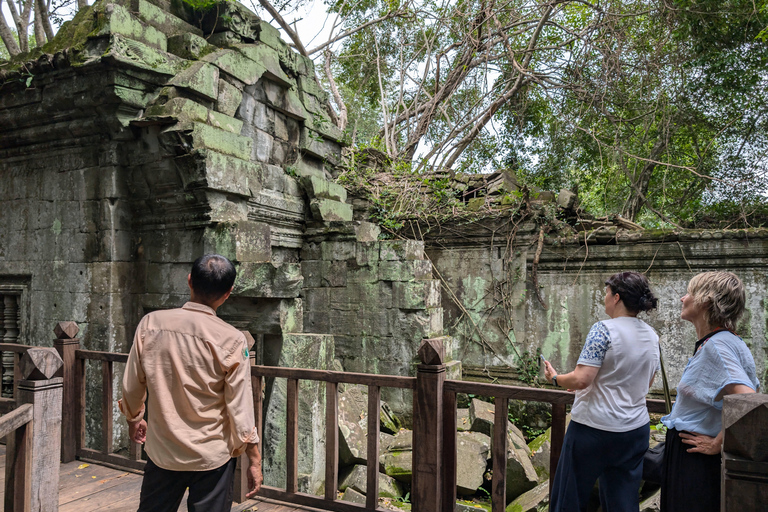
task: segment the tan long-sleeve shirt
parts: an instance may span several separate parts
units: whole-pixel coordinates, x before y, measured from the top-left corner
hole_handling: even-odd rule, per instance
[[[218,468],[244,451],[246,444],[259,442],[255,424],[248,352],[244,335],[216,316],[213,309],[198,303],[188,302],[182,308],[152,312],[144,317],[138,325],[124,374],[120,409],[129,421],[138,421],[144,416],[144,401],[148,398],[148,424],[145,450],[155,464],[164,469],[180,471],[200,471]]]

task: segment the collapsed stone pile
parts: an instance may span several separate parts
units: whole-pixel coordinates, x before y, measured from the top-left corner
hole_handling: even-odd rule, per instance
[[[477,399],[472,399],[468,408],[457,410],[457,461],[457,494],[465,500],[483,496],[493,470],[490,464],[492,446],[491,435],[494,417],[494,405]],[[364,504],[367,491],[367,398],[360,387],[348,386],[339,394],[339,455],[340,471],[338,487],[345,501]],[[510,510],[533,510],[548,501],[549,453],[548,433],[533,442],[538,449],[533,453],[519,428],[509,421],[507,429],[507,461],[506,500]],[[381,402],[379,480],[379,496],[398,502],[407,501],[412,476],[413,432],[402,427],[385,402]]]

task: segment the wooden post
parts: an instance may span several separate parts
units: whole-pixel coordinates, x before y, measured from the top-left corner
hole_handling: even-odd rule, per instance
[[[63,361],[63,365],[56,376],[63,379],[62,409],[61,462],[64,463],[74,461],[77,453],[77,438],[76,383],[75,372],[76,368],[75,351],[80,348],[80,340],[76,337],[80,329],[75,322],[59,322],[53,330],[57,337],[54,341],[54,347]]]
[[[722,452],[723,458],[721,485],[721,512],[736,512],[756,510],[764,510],[768,499],[768,442],[768,394],[740,394],[725,396],[723,403],[723,417],[724,439]]]
[[[27,457],[31,460],[30,505],[30,510],[38,512],[58,512],[61,426],[62,410],[62,396],[63,378],[54,376],[63,364],[55,349],[32,347],[23,356],[20,362],[22,378],[18,386],[17,405],[32,404],[31,434],[28,443]],[[9,450],[5,457],[13,457],[16,450]],[[7,467],[13,467],[19,462],[14,460],[9,462]]]
[[[551,435],[550,440],[551,444],[550,453],[550,468],[549,487],[550,497],[552,490],[556,471],[563,444],[565,433],[566,407],[565,404],[552,403],[552,414]]]
[[[444,359],[444,349],[442,338],[423,340],[418,352],[422,364],[417,366],[416,387],[414,393],[413,458],[412,509],[421,512],[440,512],[443,494],[441,483],[443,440],[443,386],[446,374],[446,367],[443,363]]]

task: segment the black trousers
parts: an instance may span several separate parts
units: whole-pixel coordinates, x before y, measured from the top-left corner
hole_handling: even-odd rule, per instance
[[[686,452],[693,446],[683,443],[678,431],[674,429],[668,429],[666,436],[666,442],[664,452],[664,473],[661,491],[661,512],[720,512],[721,482],[721,454],[711,455]]]
[[[167,470],[159,467],[148,459],[141,488],[140,501],[138,512],[177,512],[185,492],[189,488],[189,494],[187,504],[189,512],[228,512],[232,505],[234,478],[236,459],[233,458],[222,466],[213,470],[201,471],[177,471]]]
[[[551,495],[550,512],[586,512],[595,482],[599,482],[601,508],[605,512],[639,512],[639,490],[641,482],[643,456],[648,447],[650,430],[649,423],[628,432],[610,432],[597,429],[571,421],[568,427],[557,468]]]

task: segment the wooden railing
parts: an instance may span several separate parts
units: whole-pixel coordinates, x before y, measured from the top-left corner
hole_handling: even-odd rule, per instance
[[[114,404],[113,397],[114,363],[127,364],[128,354],[75,349],[75,372],[76,392],[74,396],[74,410],[78,411],[76,422],[76,454],[78,458],[90,460],[138,470],[143,470],[146,463],[141,457],[141,446],[131,440],[128,458],[113,452],[113,418]],[[87,361],[101,362],[101,381],[102,385],[101,400],[101,422],[102,426],[101,449],[97,450],[86,447],[86,388],[85,381]]]
[[[30,454],[32,439],[31,423],[33,419],[33,405],[25,404],[0,417],[0,437],[11,439],[7,447],[14,450],[6,467],[5,497],[4,510],[15,512],[24,512],[29,509],[29,499],[32,476],[32,467]],[[8,461],[8,453],[6,455]]]
[[[14,367],[20,378],[14,382],[16,408],[0,417],[0,436],[7,440],[5,482],[4,511],[25,512],[32,510],[54,510],[58,509],[59,455],[62,379],[54,375],[61,367],[61,359],[52,348],[28,347]]]
[[[379,481],[379,434],[380,396],[382,387],[415,390],[416,378],[380,375],[262,366],[253,366],[251,370],[257,427],[262,433],[262,391],[265,378],[287,378],[286,431],[286,489],[264,486],[259,494],[265,497],[326,510],[342,512],[355,512],[378,509]],[[365,506],[344,502],[337,499],[338,466],[338,387],[340,383],[363,385],[368,387],[367,422],[368,433],[367,442],[367,489]],[[325,498],[298,492],[298,401],[299,379],[326,383],[326,453]]]
[[[256,423],[259,433],[263,432],[263,391],[266,378],[287,379],[286,414],[286,489],[263,486],[260,496],[325,510],[353,512],[378,510],[379,478],[379,419],[381,388],[399,388],[413,391],[413,478],[411,496],[414,509],[420,512],[453,512],[456,502],[457,424],[457,393],[463,393],[494,398],[495,414],[492,436],[492,511],[499,512],[505,509],[508,405],[510,399],[552,403],[550,483],[554,477],[564,437],[566,406],[573,402],[574,394],[564,391],[446,380],[442,341],[438,340],[423,340],[419,353],[422,363],[418,365],[416,377],[405,377],[251,365],[251,374]],[[64,364],[56,376],[63,383],[62,398],[61,462],[68,462],[78,458],[139,470],[144,468],[140,445],[131,442],[129,457],[112,453],[114,363],[125,364],[129,354],[80,350],[76,323],[63,322],[57,325],[55,346]],[[366,385],[368,389],[367,488],[365,506],[337,500],[339,464],[338,384]],[[324,382],[326,387],[326,448],[325,491],[323,497],[298,492],[299,406],[299,380]],[[88,361],[101,364],[101,413],[102,429],[101,450],[86,447],[86,365]],[[14,375],[21,378],[19,357],[32,347],[0,343],[0,351],[12,351],[15,355]],[[0,428],[28,417],[23,407],[0,419]],[[239,470],[236,482],[236,500],[244,501],[246,492],[245,471]],[[649,412],[666,412],[663,400],[647,400]],[[10,407],[12,399],[0,399],[0,407]],[[241,458],[240,467],[248,462]],[[14,379],[15,390],[19,379]]]
[[[13,393],[11,397],[0,397],[0,414],[6,414],[11,411],[16,407],[16,393],[19,380],[21,379],[19,361],[21,356],[31,347],[13,343],[0,343],[0,361],[5,352],[9,352],[13,353],[13,373]],[[0,380],[7,370],[0,364]]]

